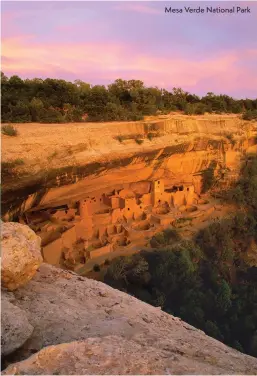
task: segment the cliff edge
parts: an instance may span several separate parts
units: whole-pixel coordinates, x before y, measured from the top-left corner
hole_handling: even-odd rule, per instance
[[[24,374],[28,375],[37,374],[257,374],[257,359],[250,357],[230,348],[177,318],[102,283],[79,276],[72,272],[65,271],[43,263],[37,269],[33,269],[34,276],[26,285],[22,284],[12,291],[2,287],[2,329],[1,340],[7,350],[5,362],[7,368],[1,373],[5,375]],[[21,249],[30,248],[30,240],[29,236],[20,243]],[[2,251],[5,255],[8,239],[4,240]],[[5,231],[10,227],[14,228],[11,223],[2,224]],[[26,226],[17,224],[15,231],[19,231]],[[15,347],[11,343],[15,335],[17,339]],[[2,270],[6,267],[2,261]],[[15,310],[16,314],[10,315]]]
[[[137,122],[50,124],[14,124],[17,131],[17,138],[3,135],[2,142],[2,218],[6,221],[10,221],[33,207],[43,207],[51,205],[62,205],[70,201],[76,202],[86,195],[96,194],[95,190],[118,189],[126,184],[144,180],[150,181],[162,178],[172,185],[197,180],[203,171],[212,165],[228,169],[232,177],[239,172],[241,159],[245,153],[255,153],[257,149],[256,140],[256,122],[245,121],[238,115],[213,115],[193,116],[174,114]]]

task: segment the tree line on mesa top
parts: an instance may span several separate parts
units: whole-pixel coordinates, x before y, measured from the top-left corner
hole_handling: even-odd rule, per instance
[[[98,85],[93,86],[80,80],[76,80],[72,83],[64,80],[48,78],[44,80],[37,78],[24,80],[16,75],[9,78],[1,71],[2,103],[1,121],[14,123],[27,122],[55,123],[89,121],[134,121],[143,119],[143,116],[161,114],[166,114],[172,111],[181,111],[187,115],[210,113],[230,113],[241,114],[245,120],[257,119],[257,99],[245,99],[237,100],[225,95],[217,95],[210,93],[202,97],[184,91],[180,88],[175,88],[171,91],[154,87],[146,87],[141,80],[126,80],[118,79],[108,86]]]

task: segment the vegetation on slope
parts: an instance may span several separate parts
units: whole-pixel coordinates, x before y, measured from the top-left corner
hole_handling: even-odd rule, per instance
[[[240,179],[228,194],[228,199],[237,201],[239,207],[238,214],[219,221],[215,221],[206,228],[198,232],[193,241],[181,240],[174,230],[167,230],[152,239],[151,246],[155,249],[148,251],[142,251],[138,254],[127,257],[121,257],[111,262],[105,277],[105,282],[116,288],[127,292],[155,306],[161,306],[164,311],[179,317],[196,327],[202,329],[209,335],[241,351],[257,357],[257,231],[257,157],[249,159],[242,170],[242,175]]]
[[[173,111],[183,111],[187,114],[222,113],[241,113],[245,112],[244,117],[249,120],[256,118],[257,106],[257,99],[236,100],[226,95],[216,95],[209,93],[202,98],[184,91],[179,88],[174,88],[171,92],[155,87],[146,87],[141,80],[131,80],[127,81],[118,79],[107,87],[99,85],[93,86],[80,80],[73,82],[68,82],[64,80],[48,78],[44,80],[38,78],[22,80],[19,76],[6,77],[2,72],[1,76],[2,94],[2,122],[33,122],[52,123],[88,121],[140,120],[145,115],[154,115],[159,112],[166,113]]]
[[[16,128],[11,125],[7,124],[9,125],[2,126],[1,130],[2,134],[9,136],[12,136],[13,137],[18,135],[18,130],[17,132]]]
[[[234,202],[241,206],[244,206],[251,210],[255,212],[257,211],[257,156],[250,156],[247,160],[242,170],[240,179],[236,183],[226,194],[226,199]]]

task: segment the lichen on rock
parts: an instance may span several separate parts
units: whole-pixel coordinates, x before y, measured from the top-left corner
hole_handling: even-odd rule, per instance
[[[64,374],[76,375],[103,374],[244,374],[257,374],[257,359],[239,352],[208,336],[203,332],[175,317],[134,297],[112,288],[100,282],[79,276],[73,272],[66,271],[44,263],[40,267],[38,273],[31,279],[41,261],[40,250],[40,243],[36,235],[26,226],[6,222],[3,233],[5,260],[4,266],[14,278],[17,270],[18,278],[4,283],[15,292],[2,291],[2,355],[12,354],[12,362],[2,373],[3,375]],[[27,269],[29,274],[29,279],[22,278]],[[30,279],[26,286],[20,286]]]
[[[5,223],[2,222],[1,227],[2,260],[1,263],[1,278],[2,286],[7,288],[8,290],[12,291],[25,284],[34,276],[38,268],[43,261],[41,253],[41,239],[28,226],[13,222]]]
[[[33,326],[29,322],[25,312],[21,309],[13,304],[7,297],[3,292],[1,295],[1,353],[3,357],[10,354],[22,346],[25,342],[31,335],[33,331]]]

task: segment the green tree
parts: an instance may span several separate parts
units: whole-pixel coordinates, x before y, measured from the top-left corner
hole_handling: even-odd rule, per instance
[[[206,333],[207,334],[212,337],[216,338],[218,340],[222,341],[223,339],[223,337],[216,323],[209,320],[207,320],[205,325],[205,329]]]
[[[30,122],[31,121],[31,117],[29,107],[29,105],[21,101],[18,101],[16,105],[11,107],[11,111],[12,121],[16,123]]]
[[[31,120],[34,122],[37,122],[41,120],[41,116],[43,116],[44,109],[44,105],[42,101],[38,98],[36,98],[34,97],[31,101],[29,107],[31,116]]]
[[[154,115],[158,113],[168,113],[172,111],[183,111],[187,114],[200,115],[207,111],[219,113],[224,112],[237,113],[244,112],[243,118],[247,120],[257,119],[257,99],[236,100],[226,95],[217,95],[210,93],[201,98],[185,91],[181,88],[174,88],[170,91],[153,87],[146,87],[141,80],[126,80],[118,79],[108,86],[98,85],[93,86],[80,80],[76,80],[72,83],[61,79],[46,78],[45,80],[38,78],[23,80],[16,75],[8,78],[1,71],[2,97],[2,121],[9,122],[20,122],[40,121],[44,122],[48,120],[52,122],[68,121],[72,122],[81,121],[83,115],[87,115],[89,121],[141,120],[146,115]],[[66,112],[66,105],[70,105],[70,112]],[[43,114],[41,117],[41,109],[43,103]]]
[[[224,315],[228,310],[231,306],[232,302],[231,301],[231,291],[230,287],[227,282],[223,279],[222,279],[219,287],[218,292],[216,296],[216,307],[219,313],[219,314]]]

